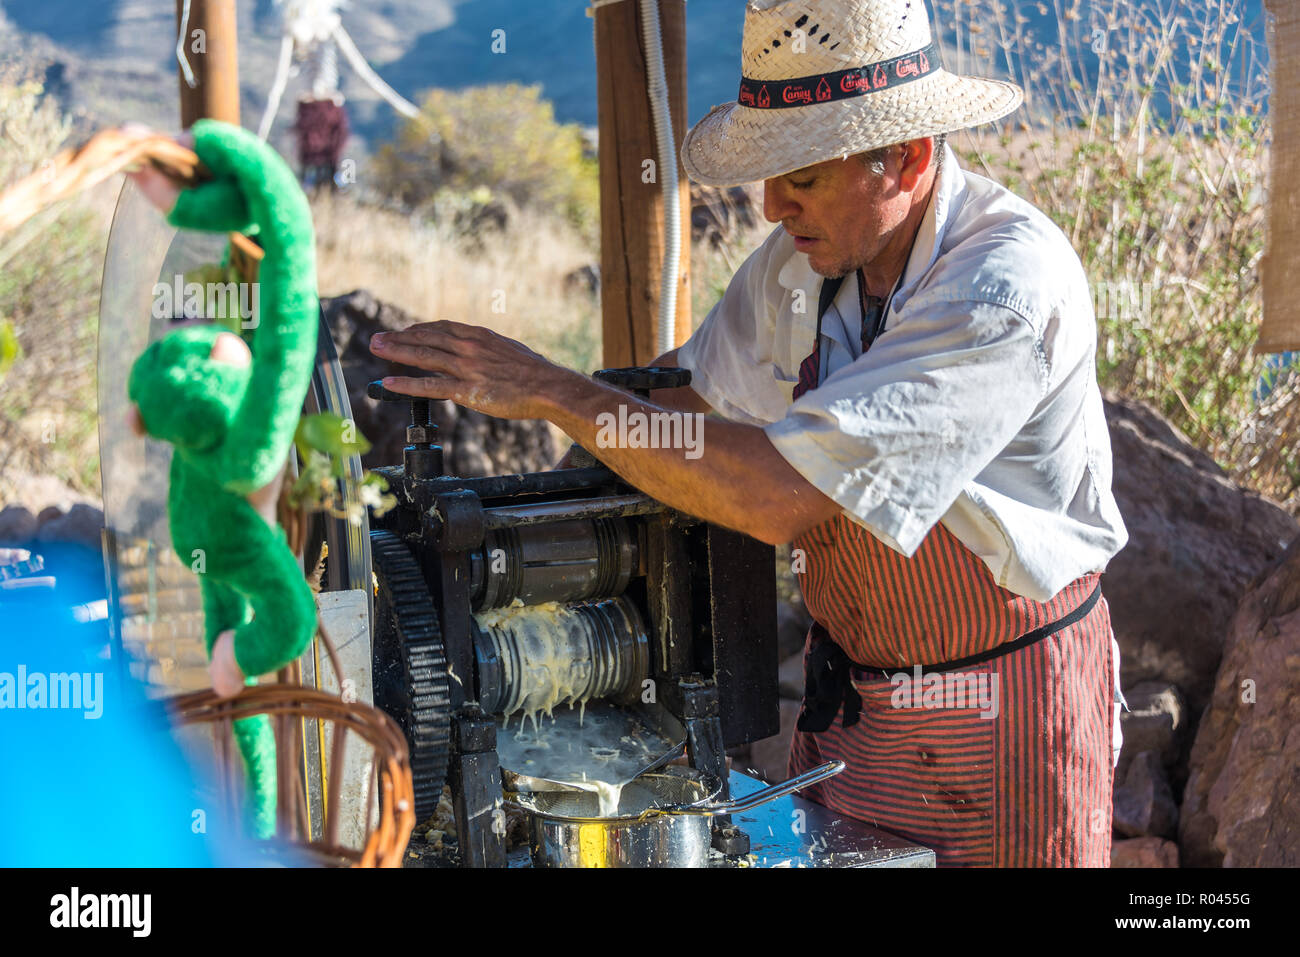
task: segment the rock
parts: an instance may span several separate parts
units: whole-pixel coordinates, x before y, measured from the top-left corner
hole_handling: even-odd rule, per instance
[[[800,708],[800,702],[782,698],[780,702],[780,731],[776,735],[751,743],[747,770],[772,784],[785,780],[791,742]]]
[[[78,491],[51,475],[29,472],[19,468],[0,468],[0,501],[9,506],[23,506],[37,516],[45,507],[56,507],[59,514],[76,504],[83,503],[98,506],[103,505],[97,495]]]
[[[1129,544],[1111,561],[1102,582],[1121,652],[1121,686],[1160,680],[1179,687],[1194,722],[1207,704],[1223,649],[1223,639],[1248,583],[1276,560],[1300,530],[1296,520],[1277,505],[1231,481],[1206,453],[1197,450],[1152,408],[1109,395],[1106,404],[1114,458],[1114,492],[1130,536]]]
[[[564,280],[566,288],[576,291],[581,291],[599,297],[601,283],[600,275],[600,267],[598,263],[582,265],[565,275]]]
[[[801,653],[805,645],[808,631],[812,623],[811,617],[801,602],[778,600],[777,613],[777,627],[778,659],[783,661],[797,653]]]
[[[802,649],[799,652],[783,660],[779,666],[778,673],[779,693],[782,698],[802,701],[805,682]]]
[[[105,524],[102,510],[85,504],[76,504],[65,514],[60,514],[40,523],[37,540],[41,542],[64,542],[81,544],[96,550],[101,549],[101,532]],[[44,516],[48,509],[42,512]]]
[[[1295,730],[1300,726],[1300,538],[1295,539],[1277,564],[1248,592],[1230,626],[1210,704],[1200,722],[1191,751],[1189,773],[1181,810],[1179,845],[1185,866],[1266,867],[1294,867],[1300,864],[1300,735]]]
[[[24,545],[34,540],[38,527],[36,517],[25,507],[18,505],[7,505],[0,512],[0,545]]]
[[[1179,858],[1178,847],[1174,842],[1156,837],[1142,837],[1113,841],[1111,852],[1111,868],[1179,868]]]
[[[1173,835],[1177,824],[1178,809],[1158,754],[1152,751],[1142,751],[1132,759],[1122,783],[1116,785],[1113,797],[1113,825],[1115,830],[1128,837],[1156,836],[1164,837]]]
[[[716,187],[691,184],[691,218],[692,238],[697,241],[706,241],[716,248],[723,245],[740,231],[754,227],[759,223],[763,203],[761,185],[750,184],[744,186]]]
[[[38,531],[50,522],[61,518],[66,512],[65,508],[55,505],[48,505],[39,511],[36,517],[36,522]]]
[[[372,442],[372,448],[361,460],[365,467],[400,464],[411,410],[407,402],[380,402],[366,396],[366,384],[387,375],[427,375],[423,371],[381,360],[369,352],[369,340],[375,332],[400,330],[420,321],[395,307],[381,302],[363,289],[321,302],[338,352],[357,428]],[[542,421],[509,421],[493,418],[445,401],[431,403],[431,412],[444,452],[444,467],[447,474],[469,477],[550,469],[560,457],[549,425]]]
[[[1180,754],[1187,725],[1186,706],[1177,687],[1167,682],[1141,682],[1130,688],[1123,688],[1129,711],[1121,711],[1121,722],[1123,737],[1123,749],[1115,780],[1122,780],[1133,755],[1147,751],[1156,752],[1165,771],[1173,767]]]

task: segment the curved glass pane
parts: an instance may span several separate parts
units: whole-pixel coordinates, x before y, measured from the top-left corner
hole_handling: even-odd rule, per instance
[[[98,382],[99,428],[111,628],[138,677],[147,682],[151,694],[163,696],[208,686],[202,634],[201,600],[195,576],[173,552],[165,518],[171,446],[136,435],[128,423],[127,383],[132,364],[150,342],[165,335],[170,327],[170,310],[155,307],[155,291],[160,283],[174,288],[177,276],[221,258],[226,240],[221,236],[173,229],[128,179],[119,196],[106,251],[99,313]]]

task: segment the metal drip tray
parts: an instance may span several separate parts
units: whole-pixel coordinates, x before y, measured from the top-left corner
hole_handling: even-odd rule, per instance
[[[683,741],[685,736],[666,713],[616,706],[604,701],[592,701],[583,708],[563,706],[556,709],[553,717],[539,716],[535,728],[532,720],[522,721],[516,716],[497,726],[497,751],[502,768],[523,776],[561,782],[596,780],[619,784],[632,779],[639,770]]]

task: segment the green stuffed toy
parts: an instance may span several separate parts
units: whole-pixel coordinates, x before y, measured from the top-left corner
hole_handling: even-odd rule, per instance
[[[127,389],[144,432],[174,445],[167,507],[173,546],[181,560],[198,571],[205,618],[206,649],[215,667],[224,654],[229,671],[247,681],[285,666],[300,655],[317,627],[313,594],[280,529],[248,500],[279,478],[291,447],[314,364],[318,321],[314,237],[308,204],[291,171],[272,149],[242,128],[206,119],[192,126],[195,153],[213,177],[195,188],[182,190],[167,220],[181,229],[256,234],[265,253],[259,271],[259,311],[250,344],[218,326],[183,326],[150,345],[133,366]],[[264,715],[235,722],[235,735],[245,763],[252,830],[260,838],[274,836],[276,791],[274,742],[269,719]]]

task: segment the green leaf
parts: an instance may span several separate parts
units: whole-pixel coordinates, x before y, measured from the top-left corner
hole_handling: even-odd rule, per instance
[[[362,455],[369,451],[371,444],[356,427],[355,423],[331,412],[324,412],[302,417],[295,434],[295,443],[304,459],[308,458],[309,450],[317,450],[332,456]]]
[[[22,355],[22,350],[12,323],[8,319],[0,318],[0,377],[2,377]]]

